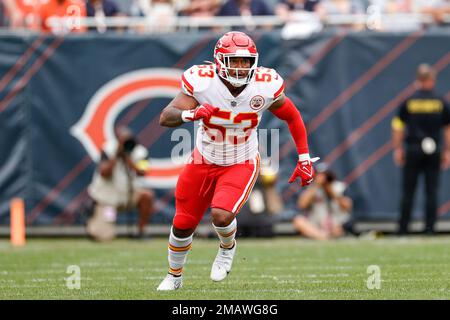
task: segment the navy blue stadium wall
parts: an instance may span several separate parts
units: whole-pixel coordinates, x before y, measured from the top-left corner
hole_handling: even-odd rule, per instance
[[[100,146],[109,137],[115,124],[128,124],[142,143],[149,148],[153,166],[145,181],[156,190],[158,213],[152,218],[153,222],[170,222],[174,212],[173,187],[181,164],[170,164],[171,149],[177,144],[170,130],[158,126],[158,114],[179,89],[181,70],[211,59],[213,47],[219,35],[210,33],[174,34],[159,36],[107,35],[75,35],[62,38],[36,35],[24,36],[2,33],[0,39],[0,224],[9,224],[9,202],[12,197],[23,197],[26,201],[27,224],[32,225],[61,225],[82,223],[79,210],[86,198],[86,188],[93,174]],[[327,162],[348,185],[348,194],[355,200],[355,218],[367,221],[397,219],[400,190],[400,171],[393,165],[390,139],[390,122],[400,102],[414,90],[413,80],[416,66],[423,61],[434,65],[439,73],[437,91],[449,99],[450,95],[450,34],[420,32],[407,34],[371,33],[323,33],[304,40],[282,40],[278,32],[252,33],[259,49],[261,66],[276,68],[285,80],[286,92],[298,106],[308,127],[311,154]],[[296,153],[287,128],[281,121],[268,114],[263,117],[260,128],[280,128],[280,174],[278,188],[286,203],[282,219],[289,219],[296,212],[295,203],[301,188],[286,183],[296,163]],[[442,173],[439,200],[439,213],[442,219],[450,219],[450,171]],[[420,185],[414,216],[421,216],[424,201]],[[186,132],[194,132],[193,126],[185,125]]]

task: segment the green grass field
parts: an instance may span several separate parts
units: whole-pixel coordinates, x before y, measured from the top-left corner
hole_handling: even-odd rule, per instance
[[[450,236],[437,237],[385,238],[375,240],[344,239],[331,242],[315,242],[297,238],[283,237],[271,239],[240,239],[232,271],[227,279],[220,283],[213,283],[209,278],[210,267],[217,251],[218,240],[195,239],[184,274],[184,287],[176,292],[160,293],[155,290],[167,271],[167,239],[160,238],[144,241],[137,241],[120,239],[109,243],[96,243],[79,239],[30,239],[24,248],[12,248],[6,239],[0,240],[0,299],[201,299],[284,299],[450,299]],[[67,288],[65,279],[71,275],[66,272],[69,265],[78,265],[81,271],[81,286],[80,290]],[[380,267],[381,289],[368,289],[367,280],[371,275],[366,270],[372,264]]]

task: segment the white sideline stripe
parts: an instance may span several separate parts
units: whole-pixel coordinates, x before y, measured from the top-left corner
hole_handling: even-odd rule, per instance
[[[244,191],[239,199],[234,206],[232,210],[232,211],[234,214],[237,208],[238,208],[245,196],[250,186],[257,171],[257,165],[259,156],[259,152],[258,155],[253,159],[254,165],[254,167],[252,175],[248,182],[246,187]]]

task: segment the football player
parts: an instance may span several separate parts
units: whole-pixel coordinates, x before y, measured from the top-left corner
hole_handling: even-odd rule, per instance
[[[186,122],[199,121],[196,146],[189,162],[180,174],[175,191],[176,211],[169,238],[168,252],[169,272],[157,289],[162,290],[174,290],[182,287],[182,273],[193,238],[193,233],[206,211],[210,206],[213,226],[220,240],[220,244],[217,255],[212,265],[210,276],[213,281],[223,281],[231,269],[237,246],[235,238],[237,225],[236,216],[246,201],[254,185],[259,173],[260,158],[258,152],[258,142],[256,129],[264,111],[269,110],[276,116],[286,122],[294,139],[299,156],[297,165],[289,181],[291,184],[299,176],[302,187],[313,182],[314,171],[309,153],[306,130],[301,115],[290,99],[284,95],[284,80],[275,70],[258,66],[258,52],[253,40],[247,35],[241,32],[228,32],[217,41],[214,52],[214,63],[205,65],[196,65],[185,71],[182,77],[182,90],[161,113],[160,125],[170,127],[177,127]]]

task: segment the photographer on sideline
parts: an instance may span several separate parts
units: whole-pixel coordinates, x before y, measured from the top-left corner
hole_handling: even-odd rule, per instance
[[[300,196],[298,200],[298,206],[301,210],[306,211],[306,215],[297,215],[293,220],[294,227],[298,232],[306,237],[318,240],[323,240],[340,237],[345,235],[344,224],[349,221],[353,205],[353,200],[343,194],[346,188],[344,183],[337,180],[334,172],[319,165],[317,168],[317,174],[314,181]]]
[[[130,129],[126,127],[118,127],[115,131],[117,140],[107,141],[102,150],[101,159],[94,174],[93,180],[88,187],[88,193],[95,203],[94,214],[90,224],[88,222],[88,232],[95,237],[96,232],[103,226],[107,225],[112,226],[111,222],[115,222],[115,214],[119,211],[126,211],[137,208],[139,212],[138,231],[137,237],[142,238],[149,218],[153,212],[154,194],[151,190],[145,190],[137,185],[137,176],[143,176],[148,168],[148,162],[146,159],[148,155],[147,149],[143,145],[138,145]],[[109,231],[109,235],[101,235],[96,238],[114,238],[115,232]]]

